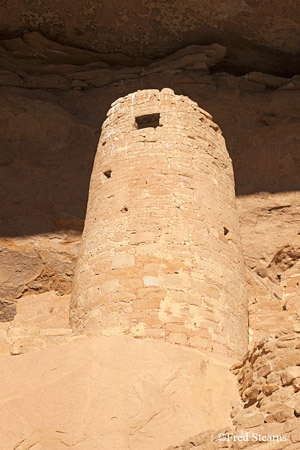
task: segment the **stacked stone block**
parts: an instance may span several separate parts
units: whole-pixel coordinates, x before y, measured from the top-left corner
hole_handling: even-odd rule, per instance
[[[259,342],[252,350],[248,352],[242,362],[236,365],[232,369],[239,383],[242,404],[235,407],[232,412],[233,424],[231,428],[207,431],[191,438],[179,445],[170,447],[166,450],[205,450],[228,449],[299,450],[300,446],[300,337],[297,333],[279,337],[268,337]]]
[[[236,208],[232,165],[221,133],[211,116],[186,97],[175,95],[171,89],[138,91],[114,102],[104,123],[92,174],[86,220],[74,283],[71,306],[71,321],[75,328],[86,333],[115,334],[128,334],[138,338],[153,338],[234,356],[244,354],[247,348],[247,295]]]
[[[240,384],[240,391],[242,399],[246,407],[236,418],[237,423],[245,418],[247,420],[248,415],[256,413],[260,415],[262,423],[284,422],[294,418],[300,416],[300,337],[297,333],[278,337],[267,337],[258,343],[251,352],[248,352],[241,364],[233,368],[234,373],[238,376],[238,380]]]

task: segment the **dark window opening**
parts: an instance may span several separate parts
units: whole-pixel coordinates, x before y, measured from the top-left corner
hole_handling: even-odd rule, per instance
[[[229,232],[229,230],[225,227],[223,227],[224,236],[226,236]]]
[[[111,178],[112,171],[110,170],[108,170],[102,173],[104,174],[106,178]]]
[[[147,128],[150,127],[155,128],[159,126],[160,115],[159,113],[155,113],[155,114],[144,115],[136,117],[136,122],[138,130],[139,129]]]
[[[121,211],[122,212],[127,212],[128,210],[128,208],[126,206],[122,208]]]

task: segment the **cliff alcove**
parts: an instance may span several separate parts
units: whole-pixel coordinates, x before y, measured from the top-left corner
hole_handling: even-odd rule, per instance
[[[68,314],[74,274],[84,226],[92,169],[103,122],[113,102],[139,90],[171,88],[177,96],[186,96],[210,114],[224,136],[234,171],[236,200],[249,300],[249,353],[242,366],[247,368],[252,354],[269,345],[276,362],[279,349],[286,345],[292,355],[296,353],[300,328],[300,194],[300,6],[293,0],[194,1],[162,0],[120,1],[84,0],[44,2],[37,0],[1,0],[0,8],[0,348],[3,365],[13,373],[23,373],[39,359],[37,389],[43,390],[43,368],[52,369],[49,357],[59,366],[59,376],[45,380],[53,381],[55,394],[64,375],[64,345],[70,348],[68,359],[70,371],[87,375],[74,356],[77,352],[96,378],[100,374],[86,355],[90,350],[96,359],[104,356],[100,385],[91,384],[87,398],[107,384],[113,364],[102,337],[84,338],[70,328]],[[287,385],[278,382],[281,372],[299,364],[288,360],[283,367],[274,369],[274,382],[264,375],[264,385],[276,385],[280,394],[272,394],[275,403],[288,404],[295,414],[280,407],[288,415],[281,422],[273,410],[268,411],[264,392],[274,388],[264,387],[260,398],[251,398],[256,408],[248,422],[242,409],[230,418],[230,404],[250,399],[242,393],[241,401],[229,368],[234,361],[216,361],[214,355],[199,355],[196,350],[173,344],[176,350],[173,357],[170,343],[145,342],[148,360],[142,371],[147,381],[151,364],[161,374],[160,386],[168,386],[165,398],[152,380],[147,387],[129,363],[123,362],[128,375],[120,391],[118,375],[113,380],[105,402],[118,391],[110,416],[122,410],[123,424],[104,428],[105,443],[99,448],[98,424],[106,419],[105,414],[84,433],[84,427],[75,431],[79,416],[64,422],[67,443],[79,449],[163,449],[196,435],[201,449],[217,448],[216,436],[199,434],[214,429],[255,426],[272,430],[269,423],[286,423],[290,433],[287,449],[296,449],[300,442],[297,407],[298,375]],[[36,375],[31,371],[23,388],[21,378],[6,387],[0,439],[3,449],[26,448],[36,441],[41,448],[60,449],[62,445],[53,411],[61,407],[62,421],[73,400],[67,393],[63,404],[53,404],[50,390],[43,396],[52,413],[43,408],[36,393],[30,404],[31,381]],[[143,364],[143,340],[137,342],[125,337],[110,338],[112,351],[120,360],[128,349],[128,362],[135,351],[138,356],[137,363]],[[151,118],[140,115],[131,126],[145,132],[161,123],[155,111]],[[17,406],[6,393],[16,388],[16,398],[27,394],[24,410],[15,427],[10,418],[15,416]],[[202,374],[201,388],[195,398],[181,399],[179,386],[190,377],[191,393],[196,391],[199,370]],[[147,405],[145,413],[129,381],[131,374]],[[104,166],[101,175],[107,184],[114,181],[114,168]],[[225,222],[219,232],[229,245],[233,230]],[[165,371],[156,359],[167,354],[171,372]],[[223,384],[213,393],[209,378],[216,384],[221,369]],[[132,410],[127,412],[125,391],[134,397]],[[206,400],[202,416],[196,406],[204,391]],[[172,378],[174,374],[176,402],[170,408]],[[251,367],[253,384],[259,384],[258,367]],[[185,409],[193,420],[181,424],[180,415]],[[73,376],[74,390],[81,390],[80,377]],[[130,205],[123,203],[119,209],[131,215]],[[30,419],[24,420],[26,407],[34,412]],[[258,344],[259,340],[271,335],[271,343]],[[169,406],[175,421],[167,419]],[[7,378],[6,369],[2,369],[0,377]],[[172,438],[170,431],[175,425],[177,431]],[[41,410],[41,422],[34,416]],[[224,383],[231,386],[225,395]],[[193,352],[199,356],[194,366]],[[240,379],[246,375],[240,367]],[[181,369],[180,360],[189,370]],[[208,412],[213,401],[213,414]]]

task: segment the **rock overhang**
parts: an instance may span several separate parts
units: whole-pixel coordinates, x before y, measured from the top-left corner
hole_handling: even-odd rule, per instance
[[[228,52],[219,69],[230,71],[248,72],[252,70],[284,75],[296,74],[299,68],[300,28],[300,5],[280,0],[267,0],[259,2],[252,0],[239,2],[235,0],[217,1],[212,2],[207,0],[200,3],[193,0],[180,1],[146,0],[140,2],[129,0],[125,3],[118,0],[107,2],[96,0],[75,1],[64,0],[45,4],[35,1],[12,0],[8,2],[3,0],[0,5],[0,13],[2,20],[0,35],[3,39],[20,38],[27,32],[36,31],[48,38],[59,43],[101,54],[112,64],[131,65],[143,65],[193,44],[205,45],[217,42],[227,47]]]

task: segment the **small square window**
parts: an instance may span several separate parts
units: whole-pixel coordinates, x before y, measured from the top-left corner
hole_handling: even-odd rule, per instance
[[[144,115],[136,117],[136,122],[138,130],[139,129],[147,128],[150,127],[155,128],[159,126],[160,114],[158,113],[154,113],[156,114],[152,114]]]
[[[108,170],[102,173],[104,174],[106,178],[111,178],[112,171],[110,170]]]

